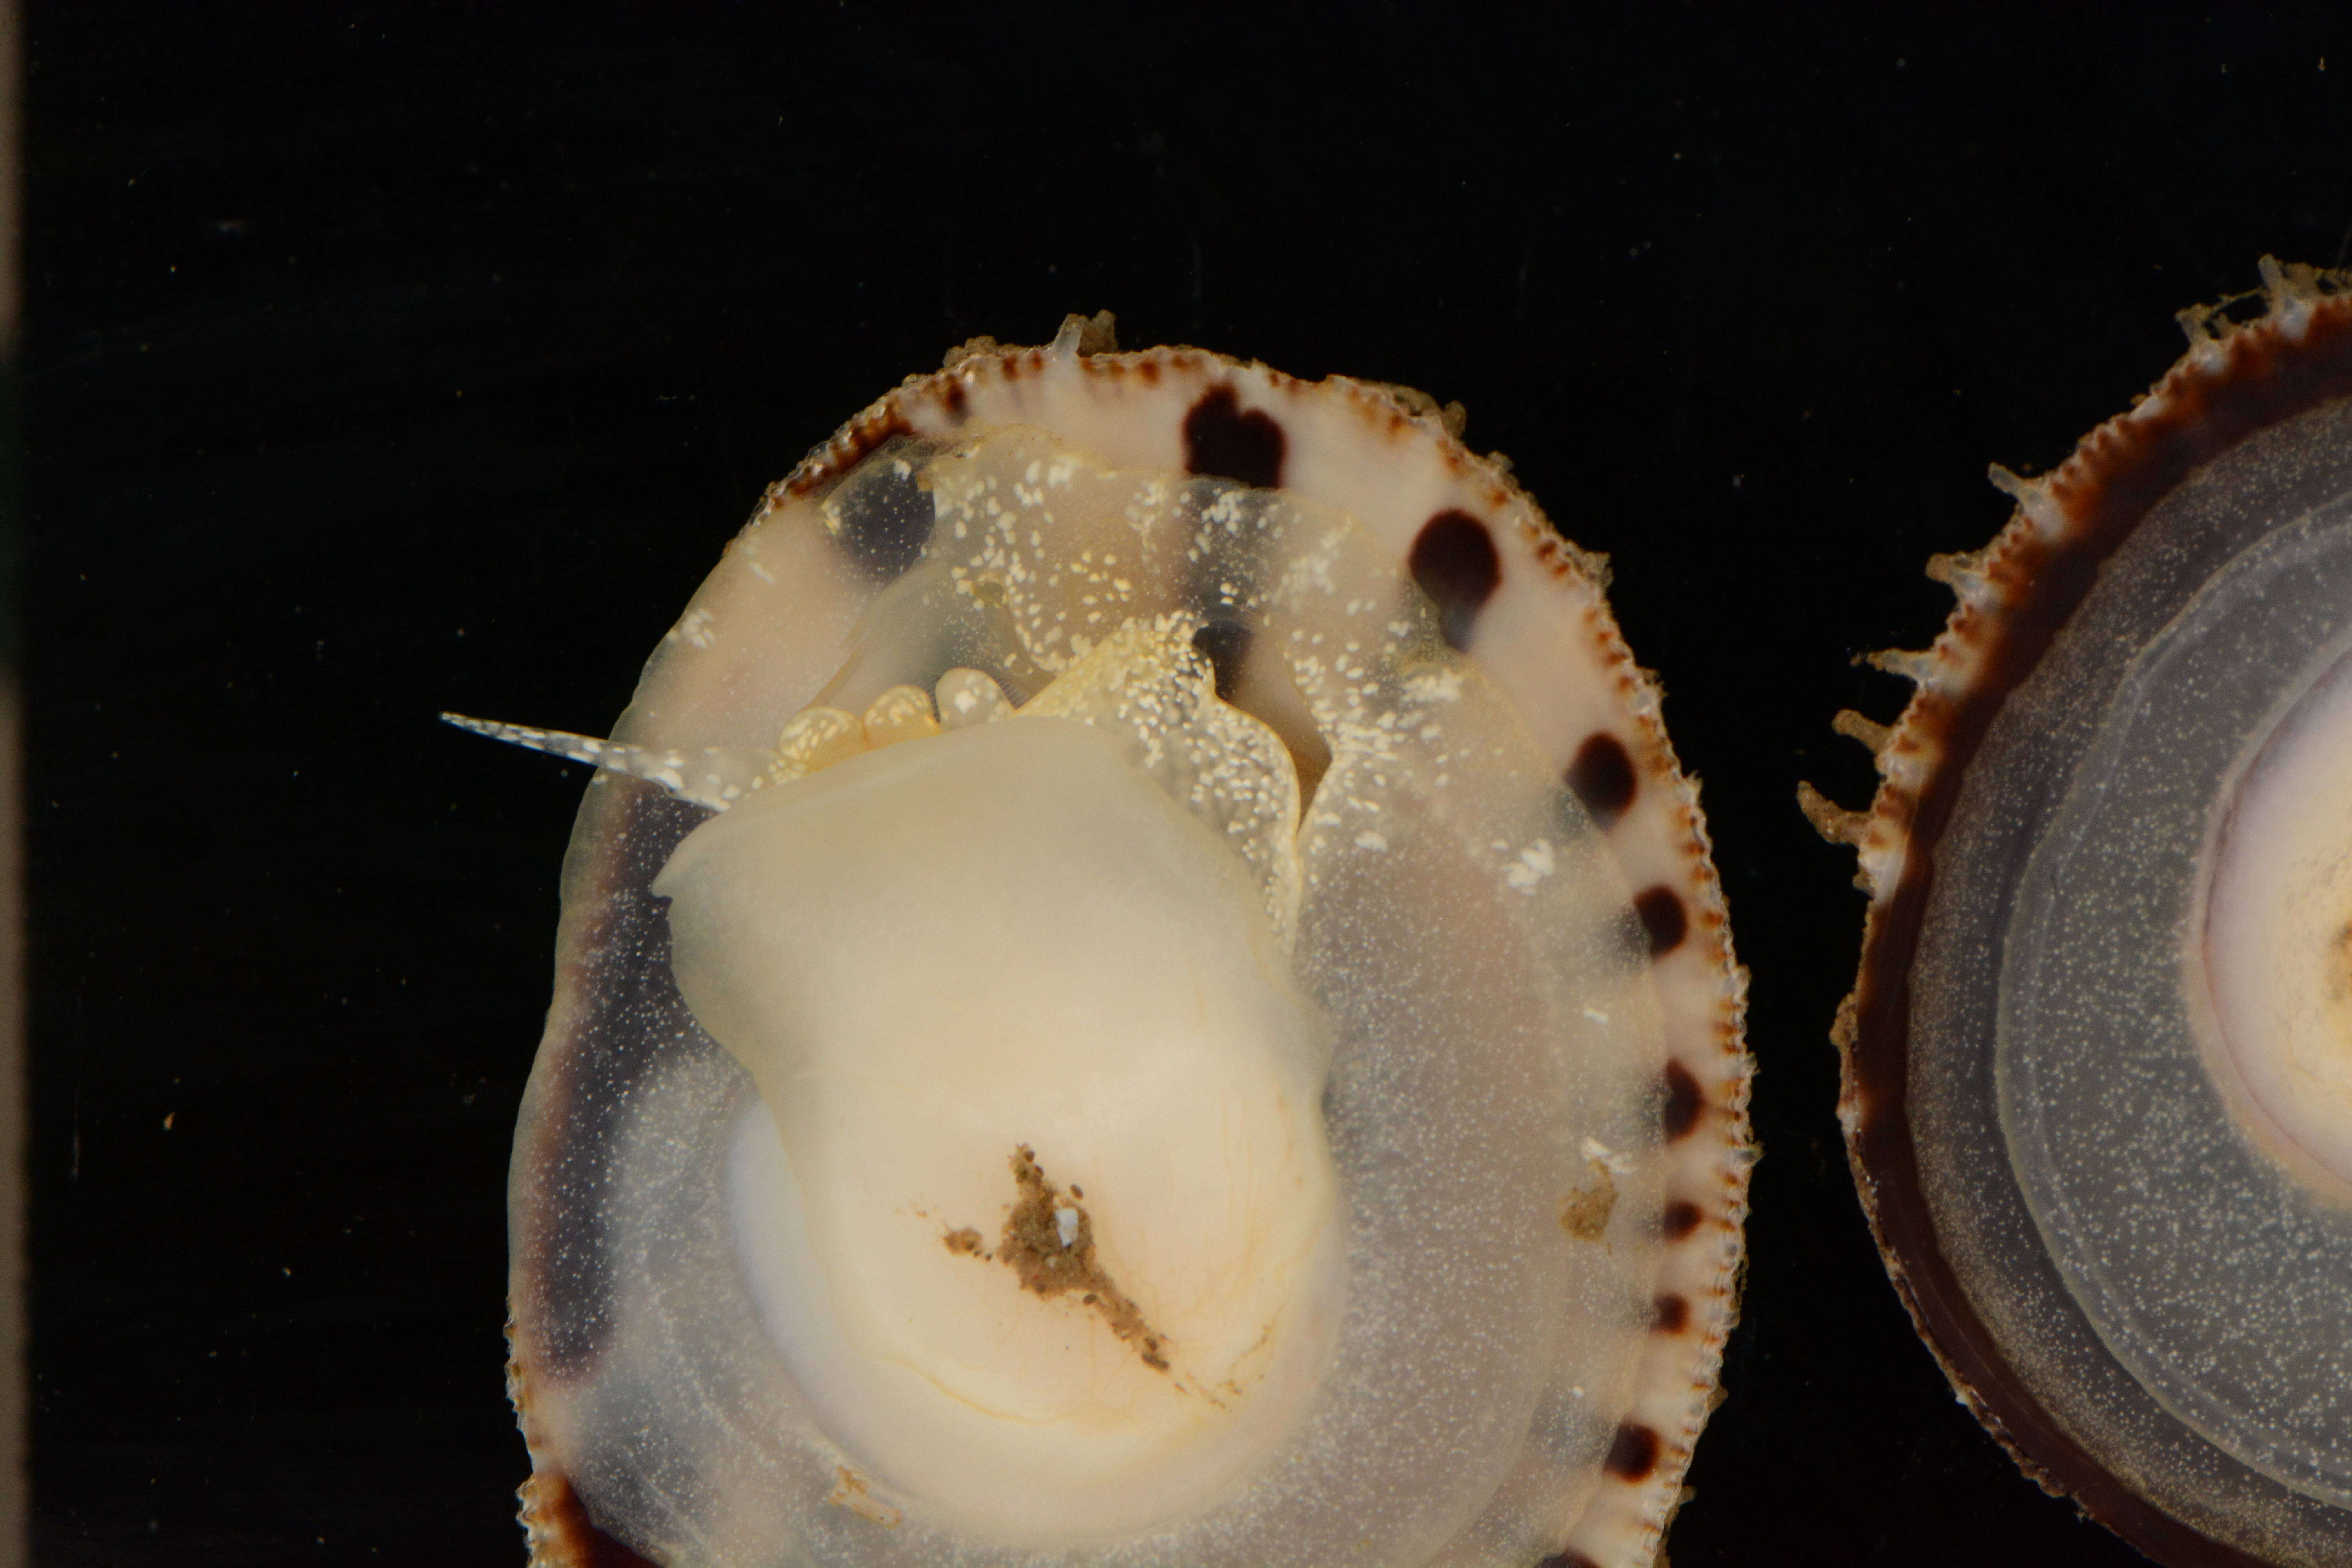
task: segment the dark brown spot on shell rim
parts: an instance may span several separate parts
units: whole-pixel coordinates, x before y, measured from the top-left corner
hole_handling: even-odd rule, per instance
[[[1564,775],[1564,782],[1603,831],[1612,826],[1632,805],[1638,792],[1638,776],[1627,748],[1608,731],[1597,731],[1582,742]]]
[[[1654,1300],[1653,1322],[1655,1331],[1668,1334],[1680,1334],[1687,1326],[1690,1316],[1690,1304],[1685,1297],[1672,1293],[1662,1293]]]
[[[1664,1074],[1664,1096],[1661,1115],[1663,1129],[1668,1140],[1675,1141],[1688,1135],[1695,1128],[1704,1106],[1703,1093],[1696,1078],[1681,1063],[1669,1061]]]
[[[1188,472],[1227,479],[1250,486],[1269,489],[1280,486],[1287,442],[1277,421],[1264,410],[1241,410],[1234,386],[1226,383],[1206,391],[1187,414],[1183,425]]]
[[[1624,1479],[1637,1481],[1647,1477],[1656,1467],[1662,1444],[1657,1433],[1648,1426],[1633,1422],[1620,1424],[1605,1460],[1606,1467],[1610,1472]]]
[[[1922,1185],[1907,1112],[1908,978],[1931,887],[1935,847],[1948,823],[1962,776],[2010,693],[2023,681],[2089,592],[2102,565],[2157,502],[2191,472],[2256,431],[2352,392],[2352,295],[2337,293],[2315,301],[2303,339],[2291,342],[2274,319],[2236,329],[2220,345],[2221,363],[2193,356],[2175,365],[2147,401],[2090,433],[2049,479],[2047,494],[2069,525],[2055,542],[2014,527],[1998,537],[1987,565],[2011,599],[2004,608],[1956,610],[1947,632],[1975,650],[1976,674],[1969,689],[1950,696],[1922,690],[1897,732],[1903,743],[1937,755],[1916,791],[1893,781],[1883,786],[1871,816],[1898,826],[1906,844],[1900,879],[1872,905],[1855,991],[1839,1016],[1849,1147],[1874,1236],[1906,1308],[1951,1381],[2032,1477],[2065,1495],[2142,1552],[2171,1564],[2255,1564],[2258,1560],[2208,1539],[2137,1496],[2056,1425],[2007,1363],[1942,1255]]]
[[[1580,1552],[1570,1549],[1541,1560],[1532,1568],[1598,1568],[1591,1559]]]
[[[1698,1205],[1686,1200],[1674,1200],[1666,1205],[1661,1216],[1661,1232],[1667,1240],[1678,1241],[1686,1237],[1697,1228],[1704,1216]]]
[[[1437,606],[1444,639],[1457,650],[1466,649],[1478,615],[1501,582],[1500,560],[1487,526],[1464,511],[1451,510],[1435,514],[1422,527],[1410,552],[1409,566],[1415,582]]]
[[[1674,889],[1660,883],[1643,890],[1633,899],[1633,909],[1645,934],[1651,954],[1655,957],[1673,952],[1685,939],[1689,923],[1681,899]]]

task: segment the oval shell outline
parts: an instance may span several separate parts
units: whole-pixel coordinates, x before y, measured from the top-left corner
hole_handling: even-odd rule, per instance
[[[893,437],[953,438],[965,430],[1014,423],[1046,426],[1112,465],[1192,471],[1289,489],[1348,511],[1411,569],[1444,614],[1449,639],[1476,657],[1513,700],[1540,749],[1605,829],[1649,934],[1669,1058],[1661,1094],[1666,1140],[1665,1199],[1654,1321],[1600,1490],[1544,1568],[1638,1568],[1655,1560],[1697,1436],[1715,1402],[1724,1342],[1735,1319],[1751,1147],[1746,1115],[1751,1066],[1742,1041],[1746,977],[1736,963],[1695,783],[1681,773],[1664,732],[1656,680],[1635,666],[1605,605],[1606,563],[1565,542],[1496,459],[1469,453],[1426,397],[1340,376],[1312,383],[1192,348],[1089,353],[1108,322],[1071,317],[1050,346],[1010,349],[978,339],[868,406],[766,493],[754,521],[822,489]],[[517,1338],[509,1382],[536,1466],[520,1496],[536,1564],[588,1564],[635,1559],[593,1526],[561,1469],[543,1468],[531,1415],[533,1373]],[[544,1054],[559,1054],[580,1009],[566,1005],[586,937],[568,923]],[[535,1249],[518,1233],[512,1299],[526,1298]],[[1349,455],[1367,443],[1385,449],[1373,485]],[[517,1145],[517,1190],[530,1163],[560,1158],[560,1150]],[[598,867],[572,865],[566,881],[599,877]],[[670,637],[695,636],[690,616]]]
[[[1867,811],[1845,811],[1803,784],[1798,803],[1823,837],[1854,847],[1868,903],[1859,974],[1832,1028],[1843,1068],[1839,1115],[1862,1204],[1899,1298],[1960,1399],[2040,1487],[2071,1500],[2140,1550],[2172,1564],[2258,1564],[2263,1560],[2212,1539],[2138,1495],[2063,1428],[2009,1363],[1938,1244],[1907,1110],[1912,960],[1920,942],[1938,847],[1967,770],[1995,717],[2090,592],[2101,566],[2180,479],[2254,432],[2352,393],[2352,276],[2263,259],[2262,289],[2179,313],[2190,347],[2132,408],[2090,431],[2058,468],[2030,481],[1995,465],[1991,481],[2018,502],[2010,521],[1984,549],[1930,559],[1927,574],[1951,587],[1957,603],[1929,649],[1875,653],[1867,661],[1916,683],[1899,721],[1889,728],[1846,710],[1834,728],[1872,750],[1882,781]],[[2231,312],[2259,299],[2263,312],[2245,321]]]

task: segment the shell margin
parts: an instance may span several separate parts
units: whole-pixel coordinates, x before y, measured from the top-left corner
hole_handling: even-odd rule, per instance
[[[1670,1279],[1687,1313],[1681,1324],[1649,1335],[1625,1426],[1644,1433],[1649,1460],[1636,1472],[1610,1468],[1599,1493],[1576,1520],[1558,1521],[1566,1544],[1553,1563],[1590,1563],[1597,1568],[1643,1568],[1660,1560],[1665,1530],[1686,1496],[1682,1483],[1700,1431],[1723,1395],[1718,1377],[1744,1273],[1748,1176],[1757,1156],[1748,1115],[1753,1065],[1743,1040],[1748,977],[1734,958],[1727,910],[1694,780],[1682,772],[1664,729],[1660,685],[1635,664],[1605,603],[1608,560],[1571,543],[1510,475],[1507,458],[1475,455],[1456,437],[1436,402],[1383,384],[1335,375],[1309,383],[1253,362],[1183,346],[1089,353],[1068,325],[1052,344],[1034,348],[969,342],[941,370],[911,375],[851,418],[764,493],[751,521],[827,487],[894,437],[960,423],[971,393],[992,377],[1010,384],[1072,356],[1093,376],[1247,376],[1288,397],[1337,396],[1375,438],[1432,441],[1447,470],[1480,495],[1556,590],[1573,599],[1590,650],[1607,674],[1614,713],[1631,728],[1642,793],[1664,803],[1673,889],[1686,909],[1693,938],[1662,962],[1699,970],[1707,1000],[1704,1024],[1668,1055],[1697,1081],[1705,1137],[1669,1138],[1668,1215],[1660,1300]],[[509,1386],[534,1466],[520,1495],[533,1568],[606,1568],[605,1548],[627,1552],[595,1528],[530,1419],[530,1372],[509,1325]]]
[[[2137,1548],[2177,1568],[2261,1568],[2262,1560],[2211,1539],[2128,1489],[2059,1426],[2007,1364],[1937,1244],[1920,1184],[1906,1109],[1909,964],[1923,928],[1935,851],[1966,770],[1993,718],[2086,595],[2098,568],[2180,479],[2259,429],[2352,392],[2352,274],[2263,258],[2263,287],[2178,313],[2190,345],[2133,405],[2088,432],[2057,469],[2030,480],[1995,466],[1990,479],[2018,502],[2007,522],[1982,550],[1930,559],[1928,575],[1951,586],[1957,601],[1929,649],[1868,655],[1868,663],[1914,680],[1916,689],[1893,727],[1843,713],[1834,728],[1872,749],[1882,779],[1867,811],[1847,812],[1802,784],[1798,805],[1824,837],[1854,848],[1868,904],[1856,986],[1842,1002],[1830,1035],[1842,1064],[1838,1113],[1858,1194],[1881,1258],[1912,1324],[1962,1403],[2040,1489],[2070,1500]],[[2259,298],[2263,314],[2242,321],[2231,310]]]

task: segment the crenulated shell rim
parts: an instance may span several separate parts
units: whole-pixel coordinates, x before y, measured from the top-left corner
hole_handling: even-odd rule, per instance
[[[2011,1370],[1939,1248],[1922,1184],[1906,1108],[1910,967],[1924,920],[1936,850],[1966,770],[1993,718],[2088,593],[2100,566],[2173,485],[2252,433],[2352,392],[2352,275],[2262,258],[2262,288],[2179,313],[2189,347],[2134,406],[2086,434],[2060,468],[2030,480],[1995,464],[1990,479],[2018,503],[2005,527],[1980,551],[1930,558],[1927,574],[1951,587],[1957,603],[1929,649],[1872,653],[1866,662],[1915,682],[1915,691],[1892,727],[1843,710],[1832,728],[1871,750],[1882,780],[1868,810],[1850,812],[1801,784],[1798,805],[1822,837],[1857,850],[1860,887],[1869,897],[1860,971],[1832,1026],[1843,1069],[1838,1112],[1859,1194],[1883,1260],[1914,1325],[1964,1404],[2043,1490],[2068,1498],[2140,1551],[2179,1568],[2261,1568],[2261,1560],[2206,1537],[2137,1494],[2063,1431]],[[2256,300],[2262,313],[2243,321],[2235,312]]]
[[[1671,1163],[1656,1319],[1637,1379],[1639,1394],[1610,1452],[1601,1490],[1576,1521],[1563,1521],[1566,1545],[1534,1568],[1648,1568],[1660,1559],[1665,1531],[1686,1496],[1683,1480],[1706,1419],[1721,1399],[1723,1347],[1738,1317],[1748,1177],[1757,1155],[1748,1115],[1753,1065],[1744,1043],[1747,976],[1733,956],[1727,911],[1694,778],[1683,773],[1666,736],[1657,679],[1636,665],[1605,603],[1608,560],[1571,544],[1510,476],[1507,458],[1474,453],[1460,441],[1464,413],[1412,389],[1336,375],[1313,383],[1252,363],[1182,345],[1118,353],[1108,315],[1068,317],[1051,344],[1021,348],[978,338],[949,353],[940,371],[914,374],[849,420],[767,491],[753,521],[837,481],[867,455],[898,436],[954,428],[986,387],[1040,374],[1050,363],[1076,362],[1088,377],[1209,385],[1242,379],[1274,399],[1337,398],[1376,440],[1433,443],[1440,459],[1502,521],[1581,624],[1587,656],[1603,671],[1642,787],[1665,802],[1675,889],[1688,914],[1688,939],[1669,961],[1704,970],[1711,998],[1700,1038],[1670,1042],[1666,1104]],[[598,1528],[533,1427],[530,1368],[510,1349],[507,1382],[535,1468],[518,1497],[533,1568],[637,1568],[645,1560]]]

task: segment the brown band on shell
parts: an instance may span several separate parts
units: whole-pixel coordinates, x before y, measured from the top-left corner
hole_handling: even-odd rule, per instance
[[[791,499],[804,495],[843,474],[887,440],[908,432],[910,428],[893,395],[872,406],[845,426],[827,442],[811,450],[781,486],[772,488],[771,494]]]
[[[517,1494],[523,1506],[519,1515],[531,1546],[533,1568],[661,1568],[595,1525],[574,1489],[560,1470],[535,1471]]]
[[[2009,694],[2023,681],[2089,592],[2102,565],[2157,502],[2192,470],[2258,430],[2352,392],[2352,294],[2333,290],[2306,300],[2309,322],[2295,339],[2277,314],[2237,327],[2215,310],[2191,321],[2192,334],[2221,329],[2174,366],[2140,405],[2094,430],[2045,481],[2042,494],[2064,520],[2055,537],[2021,514],[2000,533],[1981,560],[1990,601],[1959,603],[1932,658],[1972,655],[1975,675],[1965,690],[1921,687],[1888,743],[1930,761],[1916,785],[1899,775],[1881,784],[1867,832],[1894,834],[1904,847],[1894,887],[1875,889],[1855,991],[1841,1010],[1834,1034],[1844,1064],[1843,1099],[1850,1160],[1878,1245],[1913,1321],[1970,1408],[2038,1484],[2065,1495],[2138,1549],[2179,1568],[2260,1568],[2260,1560],[2206,1538],[2131,1491],[2059,1427],[2005,1361],[1939,1247],[1920,1176],[1906,1107],[1911,962],[1922,931],[1937,842],[1948,825],[1964,773]]]

